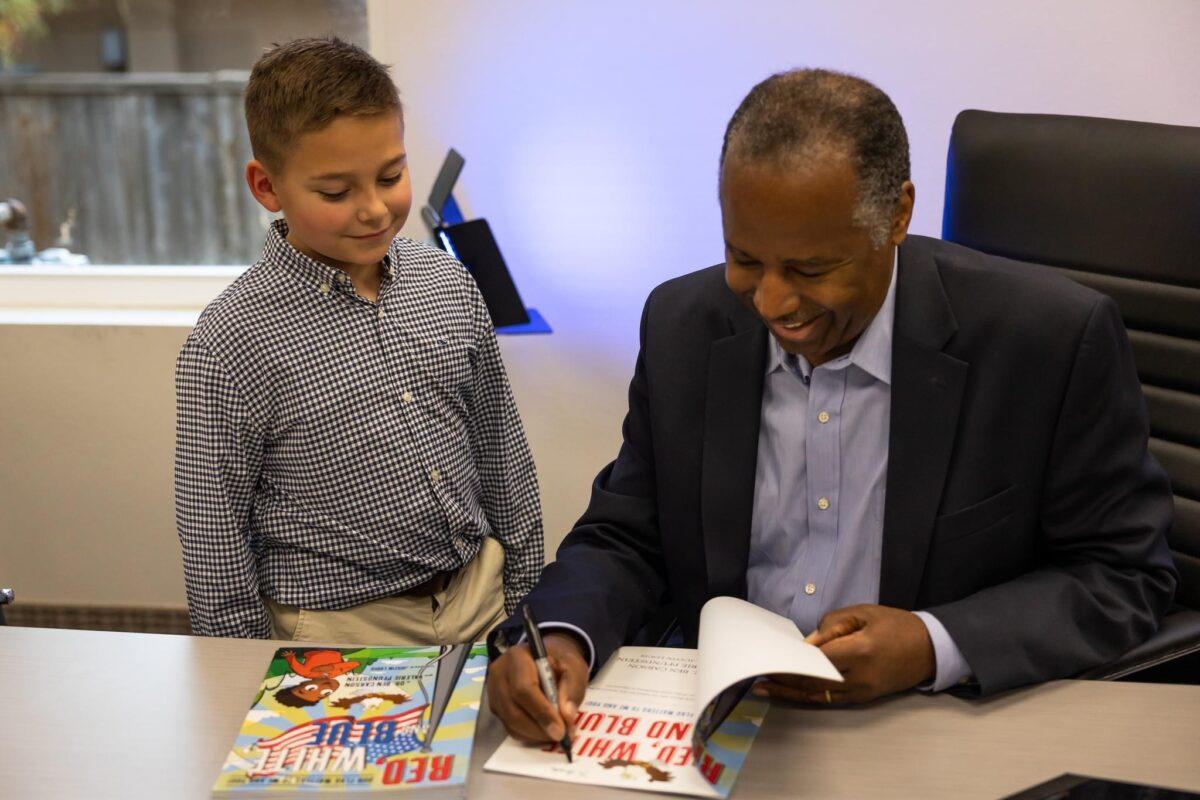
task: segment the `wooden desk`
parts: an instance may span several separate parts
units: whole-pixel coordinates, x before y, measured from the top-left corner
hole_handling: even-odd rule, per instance
[[[1200,791],[1200,687],[1060,681],[978,702],[910,694],[858,709],[772,708],[733,793],[733,798],[996,798],[1068,771]],[[0,627],[0,799],[11,800],[46,798],[205,798],[256,690],[276,642]],[[638,797],[632,793],[485,773],[481,767],[504,736],[498,721],[485,712],[478,729],[468,792],[471,797],[492,799]]]

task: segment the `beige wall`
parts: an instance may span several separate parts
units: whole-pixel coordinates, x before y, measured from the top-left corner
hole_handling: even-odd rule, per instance
[[[171,472],[174,427],[172,372],[175,357],[187,332],[183,328],[32,325],[0,325],[0,454],[0,584],[15,588],[19,602],[165,606],[183,606],[182,574],[173,522]]]
[[[15,587],[19,602],[179,607],[185,603],[173,511],[172,465],[174,436],[173,365],[187,327],[151,326],[0,324],[0,585]],[[593,474],[616,453],[628,366],[598,352],[567,347],[554,336],[502,337],[502,348],[539,471],[549,554],[584,507]]]

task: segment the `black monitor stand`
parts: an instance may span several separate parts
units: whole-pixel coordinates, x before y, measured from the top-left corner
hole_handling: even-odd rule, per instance
[[[465,220],[453,195],[453,188],[466,161],[455,149],[450,149],[431,190],[428,204],[422,210],[422,216],[438,246],[462,262],[472,274],[486,303],[498,334],[551,333],[550,327],[537,311],[524,305],[486,219]]]

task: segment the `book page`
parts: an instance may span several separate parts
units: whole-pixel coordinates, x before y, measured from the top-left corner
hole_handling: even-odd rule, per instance
[[[716,597],[707,602],[700,613],[699,654],[696,717],[722,691],[745,680],[769,674],[794,674],[842,682],[842,676],[820,649],[804,641],[804,635],[791,620],[743,600],[731,597]]]
[[[509,736],[484,766],[488,770],[573,782],[706,797],[726,797],[767,709],[765,701],[747,700],[730,714],[720,732],[723,760],[698,758],[692,747],[692,731],[695,719],[697,650],[625,646],[619,649],[591,683],[577,719],[577,735],[573,745],[573,764],[568,762],[556,743],[543,746],[524,745]]]
[[[722,597],[708,601],[700,615],[700,650],[622,646],[590,683],[577,720],[577,735],[572,747],[574,762],[569,764],[557,744],[525,745],[509,736],[485,765],[485,769],[556,780],[707,797],[728,796],[769,706],[766,700],[746,696],[749,680],[765,674],[788,673],[840,681],[841,676],[820,649],[803,642],[803,635],[790,620],[736,598]]]

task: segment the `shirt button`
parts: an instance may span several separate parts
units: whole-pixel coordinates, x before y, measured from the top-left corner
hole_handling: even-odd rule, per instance
[[[323,294],[328,294],[330,291],[330,286],[326,283],[322,283],[319,287],[319,291]]]
[[[435,468],[430,470],[429,474],[431,481],[435,484],[440,483],[441,477],[440,470]]]
[[[379,319],[383,319],[386,315],[384,310],[383,309],[379,309],[378,313],[378,317]]]
[[[414,397],[411,392],[406,390],[402,393],[401,397],[404,402],[409,403],[413,402]]]
[[[827,510],[830,506],[830,502],[826,497],[822,497],[817,500],[817,505],[820,510]]]
[[[809,583],[805,585],[804,590],[807,595],[813,595],[816,591],[816,587],[814,583]]]
[[[821,411],[817,417],[818,421],[823,424],[828,423],[830,419],[830,414],[826,411]]]

